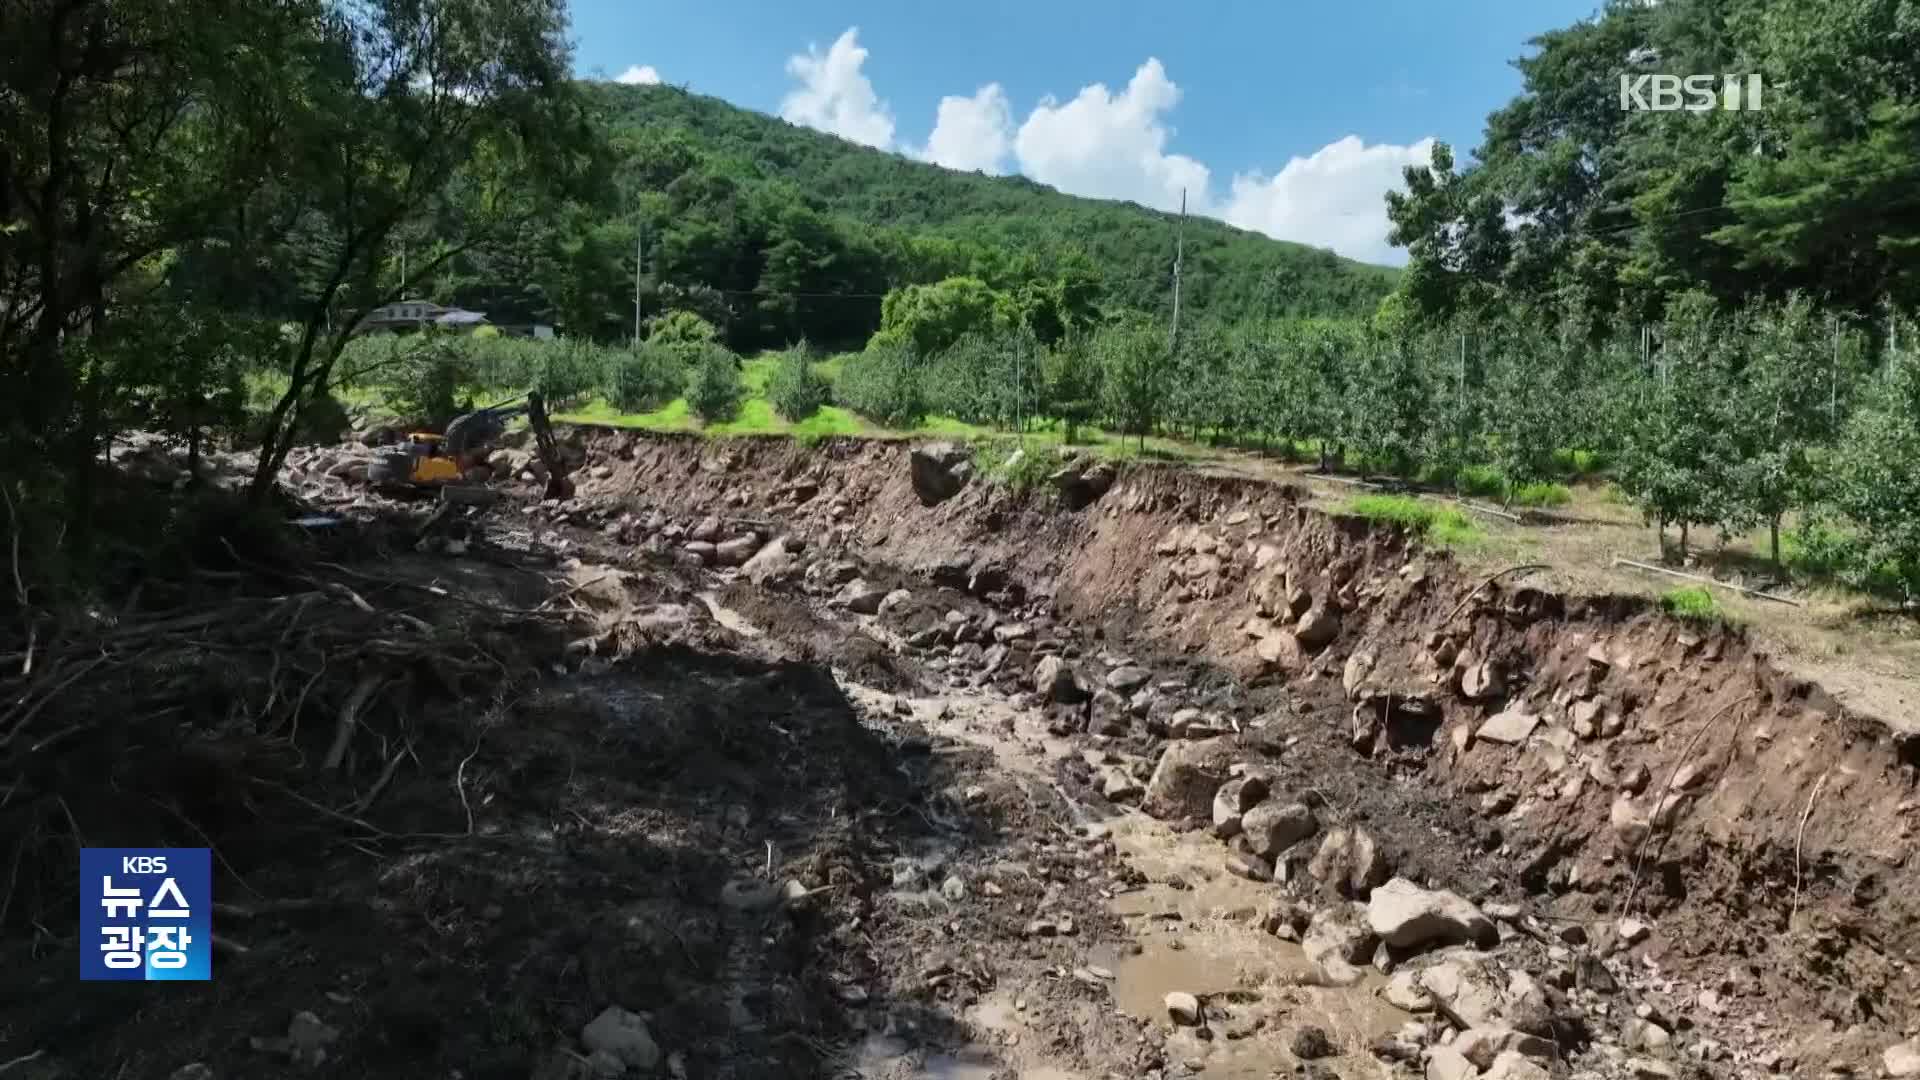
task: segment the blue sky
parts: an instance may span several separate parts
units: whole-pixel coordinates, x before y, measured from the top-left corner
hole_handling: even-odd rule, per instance
[[[1591,15],[1598,0],[1366,0],[1362,2],[1165,4],[1112,0],[977,0],[969,4],[828,2],[572,0],[577,69],[582,76],[672,83],[866,143],[956,168],[1023,174],[1073,193],[1174,208],[1185,188],[1190,210],[1369,261],[1399,263],[1404,255],[1388,247],[1381,197],[1407,163],[1425,161],[1435,138],[1468,152],[1479,142],[1485,115],[1517,92],[1520,78],[1510,65],[1532,35]]]

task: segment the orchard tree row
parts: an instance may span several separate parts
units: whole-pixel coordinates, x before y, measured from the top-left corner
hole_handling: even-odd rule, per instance
[[[1010,316],[987,316],[981,328],[949,335],[908,317],[880,332],[871,348],[844,365],[836,392],[842,402],[879,423],[904,427],[931,413],[1007,429],[1054,421],[1139,436],[1158,433],[1316,457],[1322,463],[1527,502],[1572,473],[1603,465],[1664,536],[1673,528],[1683,549],[1696,528],[1738,535],[1765,528],[1775,562],[1781,559],[1783,525],[1797,523],[1803,548],[1856,578],[1920,590],[1920,359],[1913,327],[1895,322],[1872,327],[1821,312],[1803,297],[1727,311],[1702,294],[1684,294],[1641,332],[1590,338],[1561,321],[1525,314],[1464,318],[1424,329],[1390,317],[1359,321],[1300,319],[1184,328],[1175,341],[1166,325],[1125,319],[1068,334],[1050,345]]]

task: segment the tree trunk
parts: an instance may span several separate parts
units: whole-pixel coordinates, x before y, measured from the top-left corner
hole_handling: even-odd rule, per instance
[[[1682,520],[1680,527],[1680,556],[1683,564],[1688,556],[1690,523]]]
[[[1780,533],[1781,514],[1774,514],[1769,523],[1771,558],[1776,567],[1782,566],[1781,554]]]

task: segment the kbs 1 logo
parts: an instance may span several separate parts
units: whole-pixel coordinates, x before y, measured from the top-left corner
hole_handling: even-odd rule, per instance
[[[1702,75],[1682,76],[1663,74],[1621,74],[1619,78],[1619,104],[1622,111],[1672,111],[1705,112],[1717,109],[1728,111],[1758,111],[1762,108],[1763,82],[1761,75]]]
[[[81,854],[81,979],[88,981],[203,981],[211,979],[211,866],[209,849],[115,848],[83,848]]]

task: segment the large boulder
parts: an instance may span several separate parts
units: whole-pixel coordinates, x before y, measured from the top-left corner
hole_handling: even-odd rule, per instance
[[[1369,926],[1389,945],[1400,949],[1436,944],[1472,943],[1490,945],[1498,942],[1497,930],[1490,919],[1470,902],[1450,891],[1424,889],[1404,878],[1394,878],[1371,892],[1368,905]]]
[[[1421,969],[1418,984],[1442,1007],[1470,1027],[1492,1027],[1501,1025],[1505,997],[1500,980],[1485,958],[1468,950],[1459,950],[1443,956],[1439,961]]]
[[[1081,683],[1072,666],[1061,657],[1050,655],[1042,658],[1035,667],[1034,684],[1037,691],[1056,704],[1070,705],[1083,703],[1091,695]]]
[[[797,562],[787,545],[785,538],[777,538],[752,555],[742,567],[742,574],[750,581],[757,585],[764,585],[793,578],[798,572]]]
[[[759,538],[750,533],[745,535],[726,540],[715,545],[715,559],[721,566],[741,566],[747,563],[759,548]]]
[[[1303,951],[1327,985],[1344,986],[1359,982],[1365,974],[1360,965],[1370,962],[1378,941],[1368,924],[1366,906],[1356,902],[1340,902],[1322,907],[1315,912],[1302,939]]]
[[[1217,790],[1213,804],[1213,823],[1215,835],[1223,839],[1230,839],[1241,832],[1244,815],[1265,799],[1269,791],[1269,783],[1266,777],[1255,774],[1232,779]]]
[[[1386,882],[1390,873],[1390,864],[1372,834],[1361,828],[1343,826],[1331,830],[1326,836],[1308,866],[1308,873],[1318,881],[1347,898],[1359,898]]]
[[[924,505],[933,506],[956,495],[973,476],[972,456],[966,449],[950,442],[935,442],[914,448],[910,453],[911,475],[916,494]]]
[[[1242,816],[1242,832],[1253,852],[1269,860],[1275,859],[1292,845],[1313,835],[1318,826],[1311,809],[1304,804],[1267,802],[1254,807]]]
[[[1157,818],[1175,820],[1193,816],[1209,815],[1215,795],[1228,779],[1233,757],[1233,739],[1224,737],[1211,739],[1173,743],[1163,753],[1150,779],[1142,807],[1147,813]]]
[[[844,586],[831,602],[856,614],[871,615],[877,613],[881,603],[887,595],[887,590],[864,579],[857,578]]]
[[[650,1071],[660,1065],[661,1053],[643,1018],[616,1005],[606,1009],[582,1030],[581,1042],[591,1054],[607,1054],[629,1070]]]
[[[1319,606],[1309,610],[1300,617],[1294,629],[1294,636],[1302,647],[1310,651],[1316,651],[1330,644],[1337,636],[1340,630],[1340,619],[1338,614],[1327,607]]]

